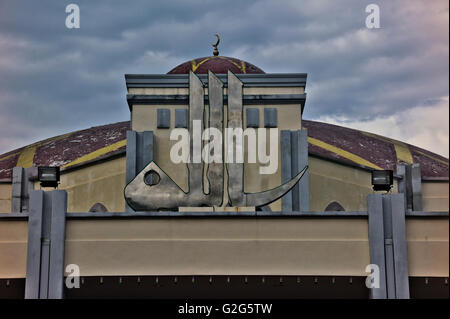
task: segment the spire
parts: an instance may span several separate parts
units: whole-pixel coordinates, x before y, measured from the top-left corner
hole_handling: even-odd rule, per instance
[[[218,48],[217,48],[220,42],[220,37],[217,33],[215,36],[217,37],[217,41],[216,44],[212,44],[212,45],[214,48],[213,54],[214,56],[218,56],[219,54]]]

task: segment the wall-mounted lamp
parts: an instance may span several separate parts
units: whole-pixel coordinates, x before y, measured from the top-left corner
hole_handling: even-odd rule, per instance
[[[393,171],[391,170],[373,170],[372,173],[372,177],[371,179],[374,192],[375,191],[390,191],[393,185]]]
[[[58,185],[60,180],[60,167],[40,166],[38,168],[38,179],[40,182],[41,187],[52,187],[57,188]]]

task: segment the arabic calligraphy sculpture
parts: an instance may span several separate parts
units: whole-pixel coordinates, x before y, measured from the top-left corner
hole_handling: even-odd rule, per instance
[[[275,188],[263,192],[249,193],[244,193],[244,163],[206,163],[194,160],[186,164],[188,168],[188,191],[184,192],[154,161],[150,162],[125,188],[124,192],[126,201],[135,211],[156,211],[162,209],[176,209],[180,207],[222,206],[224,195],[224,173],[228,173],[228,204],[235,207],[262,206],[267,205],[280,198],[295,186],[307,170],[307,166],[289,181]],[[204,94],[202,81],[191,71],[189,77],[189,124],[190,150],[193,150],[196,139],[193,121],[203,121],[205,113]],[[210,71],[208,75],[209,127],[217,129],[223,132],[224,128],[223,83]],[[229,70],[228,75],[228,98],[227,129],[242,128],[243,100],[243,83]],[[147,175],[156,173],[159,177],[159,181],[153,185],[146,182]],[[209,192],[204,192],[204,165],[207,165],[206,177],[209,183]],[[243,141],[236,141],[236,147],[242,147]],[[204,128],[202,124],[200,132],[200,139]]]

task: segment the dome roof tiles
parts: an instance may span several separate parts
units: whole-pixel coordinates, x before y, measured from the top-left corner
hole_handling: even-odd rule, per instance
[[[217,74],[225,74],[229,70],[236,74],[264,74],[265,72],[251,63],[236,58],[221,56],[212,56],[199,58],[193,60],[187,61],[175,67],[167,73],[170,74],[187,74],[191,69],[194,73],[201,74],[206,74],[210,70]]]
[[[415,163],[420,163],[423,178],[449,179],[448,159],[423,149],[381,136],[343,127],[320,122],[303,120],[302,124],[308,131],[309,154],[315,156],[349,165],[363,167],[369,169],[395,169],[396,163],[405,159]],[[0,155],[0,181],[11,181],[12,167],[19,166],[26,167],[44,165],[56,165],[61,166],[62,170],[116,155],[126,153],[126,131],[130,129],[130,122],[126,121],[91,128],[66,134],[35,143],[19,149]]]

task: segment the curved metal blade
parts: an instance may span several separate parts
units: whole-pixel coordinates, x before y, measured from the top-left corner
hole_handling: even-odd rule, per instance
[[[255,193],[245,193],[246,206],[262,206],[267,205],[275,201],[283,196],[295,186],[300,180],[309,167],[305,165],[304,169],[293,178],[289,181],[275,188],[266,191]]]

